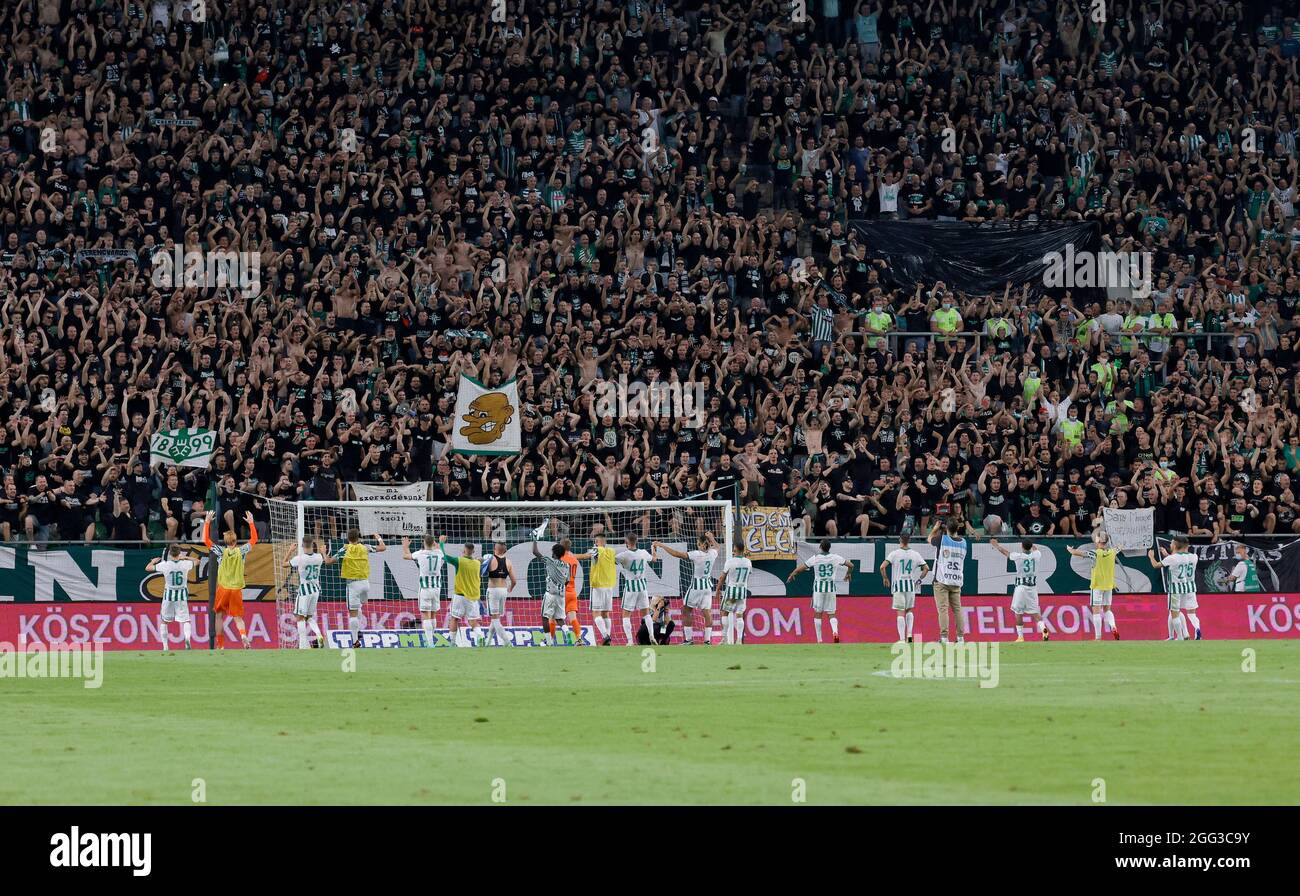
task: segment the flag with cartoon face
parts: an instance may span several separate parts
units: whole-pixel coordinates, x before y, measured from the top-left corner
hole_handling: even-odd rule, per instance
[[[451,450],[463,454],[486,454],[501,455],[518,454],[521,449],[521,426],[517,382],[513,380],[496,387],[489,387],[462,373],[460,379],[452,432]]]

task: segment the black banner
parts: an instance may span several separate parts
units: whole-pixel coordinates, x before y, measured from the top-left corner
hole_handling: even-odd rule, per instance
[[[872,256],[886,260],[891,285],[914,289],[918,282],[928,287],[940,279],[953,291],[972,295],[1001,294],[1009,281],[1016,289],[1028,283],[1035,294],[1042,290],[1047,263],[1043,258],[1053,252],[1064,253],[1066,245],[1073,245],[1075,252],[1098,250],[1101,243],[1096,223],[1048,223],[993,222],[980,224],[924,220],[904,221],[879,220],[853,223]]]

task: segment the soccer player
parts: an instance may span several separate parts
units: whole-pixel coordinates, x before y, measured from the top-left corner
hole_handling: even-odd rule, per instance
[[[433,535],[425,534],[422,548],[414,552],[410,551],[410,539],[402,537],[403,558],[415,562],[417,569],[417,593],[418,609],[421,615],[421,625],[428,647],[434,647],[437,615],[441,608],[441,599],[445,582],[445,572],[446,560],[439,548],[439,542]]]
[[[250,533],[249,542],[240,546],[234,529],[228,529],[224,534],[224,545],[213,545],[210,535],[211,523],[215,515],[213,511],[207,511],[202,531],[202,541],[218,564],[217,585],[213,607],[215,615],[217,649],[224,649],[224,625],[226,616],[233,618],[242,643],[246,649],[251,647],[243,617],[242,591],[245,586],[244,565],[248,553],[259,540],[252,512],[244,514]]]
[[[683,610],[683,632],[685,645],[693,645],[693,624],[695,612],[699,611],[704,624],[704,645],[712,645],[712,617],[711,610],[714,585],[711,574],[718,557],[717,543],[712,533],[706,530],[698,539],[696,551],[683,552],[658,542],[652,542],[651,550],[652,554],[661,548],[670,555],[680,560],[690,560],[693,565],[692,579],[684,597]]]
[[[1100,640],[1103,633],[1103,623],[1109,628],[1114,639],[1119,640],[1120,636],[1112,609],[1113,592],[1115,585],[1115,567],[1118,550],[1110,547],[1108,534],[1103,528],[1094,531],[1092,549],[1067,547],[1067,551],[1073,556],[1084,557],[1092,556],[1094,563],[1090,577],[1090,598],[1091,614],[1094,631],[1094,640]]]
[[[840,642],[836,612],[836,582],[838,578],[848,580],[850,573],[848,561],[840,555],[831,552],[831,541],[821,540],[818,552],[805,563],[798,563],[795,568],[787,577],[787,584],[804,571],[811,571],[814,576],[812,599],[815,635],[817,643],[823,643],[822,624],[824,619],[829,620],[834,644]],[[845,571],[842,577],[835,575],[841,568]]]
[[[160,572],[164,578],[164,588],[160,613],[162,645],[163,650],[167,650],[169,642],[168,623],[175,622],[180,624],[185,649],[191,649],[192,626],[188,604],[189,600],[188,575],[195,565],[193,558],[183,553],[179,545],[173,544],[162,556],[151,559],[146,566],[146,572]]]
[[[1159,548],[1161,556],[1158,560],[1155,550],[1148,550],[1148,556],[1153,565],[1167,571],[1167,588],[1169,615],[1168,629],[1170,635],[1169,640],[1188,639],[1187,621],[1191,621],[1195,640],[1202,640],[1202,635],[1196,611],[1198,607],[1196,591],[1196,569],[1199,558],[1187,548],[1189,544],[1185,536],[1177,536],[1172,539],[1172,551],[1166,554],[1163,548]],[[1183,618],[1182,611],[1187,611],[1187,619]]]
[[[891,586],[892,608],[897,612],[897,629],[900,642],[912,643],[913,637],[915,600],[919,584],[929,570],[928,564],[920,554],[910,547],[910,535],[902,534],[899,538],[899,546],[888,554],[882,562],[879,569],[882,578]]]
[[[574,640],[574,646],[582,646],[582,633],[578,615],[578,604],[576,586],[576,578],[579,566],[578,560],[571,548],[571,539],[566,536],[561,541],[564,551],[562,558],[563,562],[569,567],[569,575],[564,593],[565,605],[565,619],[572,632]]]
[[[1258,577],[1256,561],[1250,558],[1250,547],[1240,543],[1235,546],[1234,552],[1238,559],[1231,573],[1227,578],[1227,582],[1235,593],[1258,592],[1262,589]]]
[[[517,581],[512,562],[506,557],[507,545],[503,542],[494,542],[493,555],[489,558],[487,573],[488,578],[487,597],[490,631],[496,634],[500,646],[510,646],[511,642],[503,624],[506,602],[509,592],[516,586]]]
[[[744,629],[744,614],[747,606],[748,588],[748,579],[754,564],[745,554],[743,543],[736,543],[733,554],[725,563],[722,576],[718,579],[715,594],[724,615],[724,644],[742,644]]]
[[[1015,565],[1016,569],[1015,587],[1010,607],[1015,618],[1016,642],[1024,642],[1023,617],[1030,616],[1033,626],[1038,627],[1043,641],[1049,640],[1049,635],[1042,623],[1037,586],[1037,569],[1042,556],[1041,551],[1028,539],[1021,541],[1021,551],[1010,551],[999,544],[996,539],[990,539],[990,545]]]
[[[594,623],[602,646],[610,646],[612,631],[610,617],[613,601],[617,592],[617,571],[614,548],[607,547],[604,533],[598,533],[593,538],[594,544],[592,550],[576,556],[576,560],[593,560],[590,576],[591,594],[590,600]]]
[[[369,599],[369,576],[370,572],[369,553],[386,551],[386,546],[381,536],[375,535],[376,546],[372,547],[362,543],[360,531],[356,528],[350,528],[347,534],[347,541],[333,553],[332,558],[341,561],[340,576],[346,583],[347,602],[349,613],[349,623],[353,649],[362,647],[360,632],[361,625],[360,614],[364,602]]]
[[[454,580],[454,593],[448,619],[448,626],[454,643],[458,646],[480,646],[486,642],[482,633],[479,605],[482,592],[481,561],[473,556],[477,546],[469,542],[463,543],[463,554],[459,557],[450,554],[445,547],[445,536],[440,535],[438,541],[446,560],[456,569]],[[473,640],[466,634],[463,639],[460,633],[466,623],[473,627]]]
[[[320,576],[324,564],[335,562],[333,558],[326,559],[322,554],[318,542],[313,538],[308,551],[301,543],[296,555],[287,559],[284,565],[297,570],[299,583],[294,612],[298,634],[299,649],[308,649],[313,646],[308,637],[309,627],[316,639],[314,647],[321,648],[325,647],[325,640],[317,621],[317,604],[321,593]]]
[[[634,534],[628,534],[625,539],[626,549],[617,553],[615,559],[617,564],[622,567],[624,580],[621,606],[623,630],[629,646],[635,646],[637,642],[633,634],[632,615],[638,611],[642,613],[644,623],[651,634],[655,631],[648,593],[648,574],[653,557],[650,553],[638,546],[638,537]]]
[[[964,564],[969,551],[969,544],[965,538],[958,537],[959,525],[956,520],[951,519],[934,523],[927,539],[936,546],[938,552],[933,583],[933,590],[940,632],[940,643],[948,643],[948,620],[951,613],[957,643],[964,643],[964,621],[961,609],[961,590],[964,579]],[[939,535],[941,526],[945,531]]]
[[[566,552],[563,543],[557,542],[552,545],[550,558],[544,557],[539,550],[535,540],[532,545],[533,556],[543,560],[546,574],[546,585],[541,609],[542,625],[548,647],[556,645],[557,626],[564,617],[565,609],[564,592],[571,568],[563,559]]]

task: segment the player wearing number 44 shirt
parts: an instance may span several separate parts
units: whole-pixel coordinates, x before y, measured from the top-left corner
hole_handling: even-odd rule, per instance
[[[819,543],[819,553],[813,556],[805,563],[799,563],[787,578],[787,584],[804,571],[811,571],[813,575],[812,604],[816,642],[822,643],[822,620],[828,618],[834,643],[840,642],[836,612],[836,590],[838,581],[848,579],[850,572],[848,561],[843,557],[830,551],[831,543],[828,539]],[[843,576],[837,574],[843,568]]]
[[[629,534],[625,540],[626,548],[616,554],[615,561],[622,571],[623,585],[621,606],[623,630],[628,646],[636,646],[636,640],[633,634],[632,617],[634,613],[641,612],[648,633],[655,633],[655,621],[650,609],[648,590],[648,576],[653,558],[651,554],[638,546],[639,541],[637,535]]]
[[[1049,640],[1049,635],[1042,623],[1038,591],[1038,568],[1042,553],[1029,539],[1021,542],[1022,551],[1010,551],[999,544],[995,539],[990,539],[990,545],[1013,563],[1015,570],[1015,588],[1012,599],[1011,608],[1015,620],[1016,642],[1024,642],[1024,631],[1023,620],[1025,616],[1030,616],[1033,626],[1039,628],[1043,642]]]
[[[928,572],[928,565],[918,552],[910,548],[910,537],[904,533],[899,539],[899,547],[891,551],[880,564],[880,574],[890,586],[893,608],[896,612],[899,642],[911,643],[913,639],[914,607],[919,585]]]
[[[163,651],[168,649],[168,624],[172,622],[180,623],[185,650],[191,648],[192,627],[188,604],[189,600],[188,575],[195,565],[193,558],[183,554],[179,545],[172,545],[162,556],[151,559],[145,569],[149,572],[158,572],[162,574],[164,587],[160,616],[161,622],[160,629]]]
[[[1155,551],[1148,550],[1148,556],[1153,565],[1162,569],[1167,578],[1167,587],[1169,618],[1168,626],[1169,640],[1189,639],[1202,640],[1202,634],[1197,614],[1198,604],[1196,592],[1196,572],[1198,557],[1188,549],[1188,540],[1184,537],[1175,537],[1172,541],[1172,551],[1167,554],[1161,546],[1159,560]],[[1194,634],[1188,634],[1187,620],[1190,620]],[[1185,610],[1188,619],[1182,618]]]
[[[670,555],[681,560],[689,560],[693,563],[692,578],[684,596],[683,609],[683,625],[684,645],[693,644],[693,623],[697,612],[704,622],[704,645],[712,645],[712,604],[714,585],[712,574],[719,553],[716,540],[711,532],[706,531],[698,540],[697,551],[683,552],[658,542],[652,542],[651,550],[653,555],[660,548]]]
[[[336,562],[335,558],[323,556],[317,542],[313,539],[306,548],[300,544],[297,554],[287,559],[284,565],[297,570],[298,586],[294,612],[298,633],[299,649],[307,649],[313,646],[308,637],[308,628],[316,638],[314,647],[325,648],[325,640],[317,621],[317,605],[321,592],[320,576],[323,566]]]

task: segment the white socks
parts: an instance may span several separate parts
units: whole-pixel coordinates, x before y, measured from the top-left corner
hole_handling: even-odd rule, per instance
[[[732,612],[728,612],[724,618],[724,644],[742,644],[744,624],[743,615]]]
[[[836,638],[838,637],[838,617],[831,616],[829,620],[832,636]]]
[[[309,649],[307,629],[307,624],[305,620],[297,619],[298,643],[299,649]]]
[[[909,609],[906,613],[906,633],[908,637],[913,637],[914,613]]]
[[[1187,620],[1190,621],[1193,633],[1200,630],[1200,623],[1197,614],[1193,612],[1189,612],[1186,614]]]
[[[1103,621],[1103,617],[1101,613],[1095,612],[1091,614],[1094,630],[1094,639],[1099,639],[1102,637]]]
[[[427,646],[433,647],[435,638],[435,620],[431,619],[423,619],[421,622],[421,627],[425,637]]]
[[[684,626],[683,633],[684,631],[684,643],[693,643],[693,630],[691,626]]]
[[[896,619],[898,638],[898,642],[904,642],[906,638],[908,617],[900,614]]]
[[[632,626],[632,622],[630,617],[624,616],[622,619],[622,626],[626,641],[629,645],[635,642]]]
[[[822,643],[823,640],[822,635],[822,621],[820,617],[814,617],[814,626],[817,643]]]
[[[492,619],[491,626],[492,631],[496,633],[500,646],[512,646],[503,623],[499,617]]]
[[[1111,610],[1106,610],[1104,616],[1104,621],[1107,628],[1112,632],[1116,630],[1116,622],[1114,614]]]
[[[182,631],[184,640],[187,644],[191,642],[192,638],[192,624],[188,621],[182,622]],[[1196,625],[1199,629],[1199,624]]]
[[[354,643],[358,639],[361,626],[360,618],[356,616],[349,617],[349,629]]]
[[[655,640],[656,631],[653,617],[648,611],[644,617],[644,621],[647,628],[648,635],[653,644]],[[633,643],[634,639],[630,638],[628,643]]]

